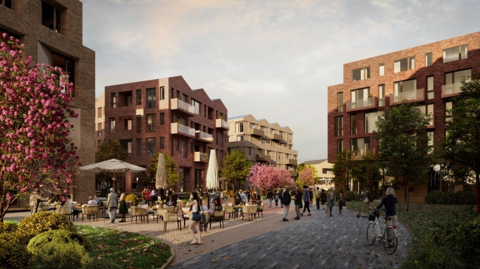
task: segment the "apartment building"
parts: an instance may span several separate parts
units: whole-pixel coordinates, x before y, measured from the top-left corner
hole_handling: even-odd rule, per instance
[[[165,152],[172,156],[177,164],[180,179],[176,186],[176,191],[190,191],[196,188],[204,188],[210,151],[215,150],[219,166],[227,152],[227,132],[229,128],[228,122],[222,119],[227,119],[227,109],[220,99],[210,99],[204,89],[192,90],[182,76],[173,77],[115,85],[105,87],[105,91],[96,102],[96,138],[97,144],[114,139],[119,140],[123,148],[128,154],[127,162],[144,167],[150,166],[152,157],[159,152]],[[124,183],[125,191],[131,191],[131,184],[138,176],[140,183],[144,182],[145,173],[127,173]]]
[[[318,187],[321,191],[322,189],[327,190],[334,186],[332,182],[332,180],[335,176],[333,172],[333,163],[329,163],[327,159],[321,159],[317,160],[313,160],[305,161],[304,164],[306,165],[310,165],[316,169],[319,180],[315,185],[315,189]]]
[[[480,32],[474,33],[407,49],[345,64],[343,74],[343,84],[328,87],[328,162],[334,162],[336,155],[344,149],[352,150],[355,158],[361,159],[363,154],[370,151],[377,153],[378,141],[372,140],[372,133],[375,129],[378,117],[384,110],[400,104],[404,101],[415,103],[421,111],[431,116],[428,132],[433,139],[433,148],[438,149],[445,134],[445,122],[450,116],[445,113],[446,109],[452,108],[452,97],[459,94],[462,79],[470,79],[473,74],[480,71]],[[422,190],[418,190],[411,194],[411,201],[422,201],[427,189]]]
[[[228,147],[228,151],[237,150],[243,151],[252,164],[261,163],[272,165],[279,168],[286,169],[294,176],[297,176],[296,168],[297,166],[298,151],[293,150],[293,131],[288,127],[282,127],[277,123],[270,124],[267,120],[263,119],[259,120],[255,119],[252,115],[246,115],[227,119],[231,127],[228,133],[229,142]]]
[[[75,97],[69,106],[80,116],[70,121],[75,127],[71,135],[72,140],[78,148],[78,155],[82,164],[89,164],[94,162],[95,143],[93,137],[94,125],[95,75],[95,52],[83,45],[83,37],[82,18],[83,14],[82,3],[77,0],[0,0],[0,32],[4,32],[19,39],[25,46],[25,54],[33,57],[33,63],[43,63],[60,67],[70,74],[70,80],[74,83]],[[91,172],[79,171],[76,175],[70,190],[74,200],[85,203],[90,195],[94,194],[93,180],[95,175]],[[17,201],[17,207],[24,207],[28,201]]]

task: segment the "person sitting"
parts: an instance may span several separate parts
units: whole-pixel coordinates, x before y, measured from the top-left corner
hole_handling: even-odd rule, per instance
[[[213,208],[213,212],[218,211],[223,211],[223,209],[221,201],[219,197],[217,197],[214,201],[213,199],[213,204],[214,204]]]
[[[101,198],[99,198],[95,195],[94,194],[94,198],[98,206],[103,206],[103,204],[102,200],[99,199]]]
[[[89,197],[89,201],[87,202],[87,206],[96,206],[98,205],[93,196],[90,195]]]

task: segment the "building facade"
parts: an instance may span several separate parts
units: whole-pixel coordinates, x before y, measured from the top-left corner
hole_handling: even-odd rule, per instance
[[[270,124],[266,119],[257,120],[251,115],[246,115],[227,119],[230,126],[228,133],[229,142],[228,145],[228,151],[237,150],[243,151],[252,164],[261,163],[272,165],[276,167],[288,170],[293,176],[297,176],[296,168],[297,166],[298,151],[293,150],[293,131],[288,127],[282,127],[277,123]]]
[[[82,18],[83,14],[82,3],[77,0],[26,0],[22,1],[10,0],[0,0],[0,32],[4,32],[19,39],[25,46],[25,54],[33,57],[33,64],[42,63],[60,67],[70,74],[70,81],[74,82],[75,97],[69,106],[80,116],[69,121],[75,126],[70,137],[78,148],[78,155],[82,164],[89,164],[94,162],[95,146],[93,136],[94,126],[95,82],[95,52],[83,45],[83,35]],[[75,201],[86,202],[89,195],[94,194],[93,180],[94,176],[92,172],[79,171],[76,175],[70,191]],[[16,205],[20,207],[26,206],[23,200]]]
[[[225,120],[227,116],[227,109],[220,99],[211,100],[203,89],[192,90],[181,76],[109,86],[105,87],[105,92],[97,99],[96,110],[96,140],[98,145],[104,141],[119,140],[123,148],[128,154],[127,162],[144,167],[150,166],[152,157],[159,152],[163,152],[172,156],[177,164],[180,178],[175,187],[177,191],[190,191],[196,188],[205,188],[205,180],[210,153],[213,148],[215,152],[219,166],[227,152],[227,133],[229,126]],[[141,184],[146,185],[145,178],[145,173],[127,173],[123,186],[126,191],[131,191],[131,183],[138,177]]]
[[[367,151],[377,153],[378,141],[372,140],[372,133],[375,129],[378,117],[384,110],[406,101],[415,103],[421,111],[431,116],[428,133],[433,139],[433,146],[437,151],[445,134],[445,122],[450,117],[444,112],[452,107],[451,97],[459,94],[462,79],[470,79],[472,75],[480,70],[480,32],[466,35],[403,50],[350,63],[344,64],[343,84],[328,87],[328,162],[334,162],[337,154],[345,149],[351,150],[355,158],[360,159]],[[423,190],[417,189],[411,196],[411,201],[422,201],[428,187]]]
[[[327,159],[318,159],[320,160],[315,160],[305,161],[304,164],[313,166],[316,170],[317,172],[317,176],[319,179],[318,183],[315,184],[315,189],[318,187],[320,190],[325,189],[323,190],[327,190],[335,186],[334,185],[332,181],[332,180],[335,176],[333,172],[333,164],[329,163]]]

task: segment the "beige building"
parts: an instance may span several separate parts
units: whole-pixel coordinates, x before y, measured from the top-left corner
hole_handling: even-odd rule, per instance
[[[329,163],[327,159],[319,159],[321,160],[317,160],[305,161],[304,164],[313,166],[316,169],[318,178],[319,178],[319,182],[315,185],[315,190],[318,186],[321,189],[319,190],[323,189],[327,190],[335,186],[332,182],[332,180],[335,176],[333,172],[333,163]]]
[[[95,52],[83,45],[83,33],[82,20],[83,12],[82,3],[77,0],[34,0],[12,1],[0,0],[0,32],[16,37],[25,45],[25,54],[33,57],[33,64],[42,63],[60,67],[70,75],[70,79],[74,84],[74,99],[69,106],[78,114],[78,118],[69,120],[74,126],[74,130],[71,134],[71,139],[78,148],[78,155],[82,164],[90,164],[94,162],[95,155],[94,132],[95,76]],[[75,175],[74,183],[70,187],[70,192],[73,196],[73,200],[84,203],[88,201],[88,195],[94,194],[94,175],[90,172],[81,172]],[[24,207],[26,201],[22,200],[12,207]]]
[[[252,164],[259,163],[265,163],[288,170],[293,176],[297,176],[296,168],[297,166],[298,151],[293,150],[293,131],[288,127],[282,127],[277,123],[270,124],[266,119],[257,120],[251,115],[247,115],[237,117],[229,118],[228,121],[230,128],[228,134],[229,141],[228,146],[228,151],[237,150],[243,151]]]

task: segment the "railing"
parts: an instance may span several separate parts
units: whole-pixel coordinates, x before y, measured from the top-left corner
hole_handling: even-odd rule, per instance
[[[288,159],[288,161],[287,165],[297,165],[298,163],[299,162],[295,159]]]
[[[195,107],[177,98],[173,98],[175,99],[171,99],[171,105],[172,109],[179,109],[187,112],[190,114],[195,114]]]
[[[248,134],[256,136],[264,136],[264,131],[256,128],[250,128],[248,132]]]
[[[272,140],[280,141],[283,140],[283,136],[279,134],[275,133],[269,133],[268,135],[268,139],[269,138]]]
[[[372,98],[365,99],[361,99],[353,101],[347,101],[346,104],[346,109],[347,111],[356,109],[367,108],[371,108],[375,106],[376,97],[370,97]]]
[[[381,107],[385,106],[386,104],[385,98],[380,98],[378,102],[378,106]]]
[[[398,93],[397,95],[393,94],[391,95],[391,99],[389,100],[393,100],[393,103],[399,103],[403,101],[407,101],[424,100],[424,89],[416,89],[418,90],[414,90],[403,92]]]
[[[229,129],[229,124],[228,122],[221,119],[216,119],[216,128],[220,128]]]
[[[196,131],[197,134],[199,134],[199,137],[197,138],[204,140],[208,140],[206,141],[212,142],[214,140],[212,135],[208,133],[206,133],[202,131]]]
[[[190,136],[195,136],[195,129],[178,123],[171,123],[171,133],[174,134],[184,134]]]
[[[194,152],[194,162],[208,162],[209,158],[209,157],[208,153],[196,152]]]
[[[460,93],[460,89],[462,85],[462,83],[452,83],[454,84],[450,84],[442,85],[442,96],[454,94],[456,94]]]

